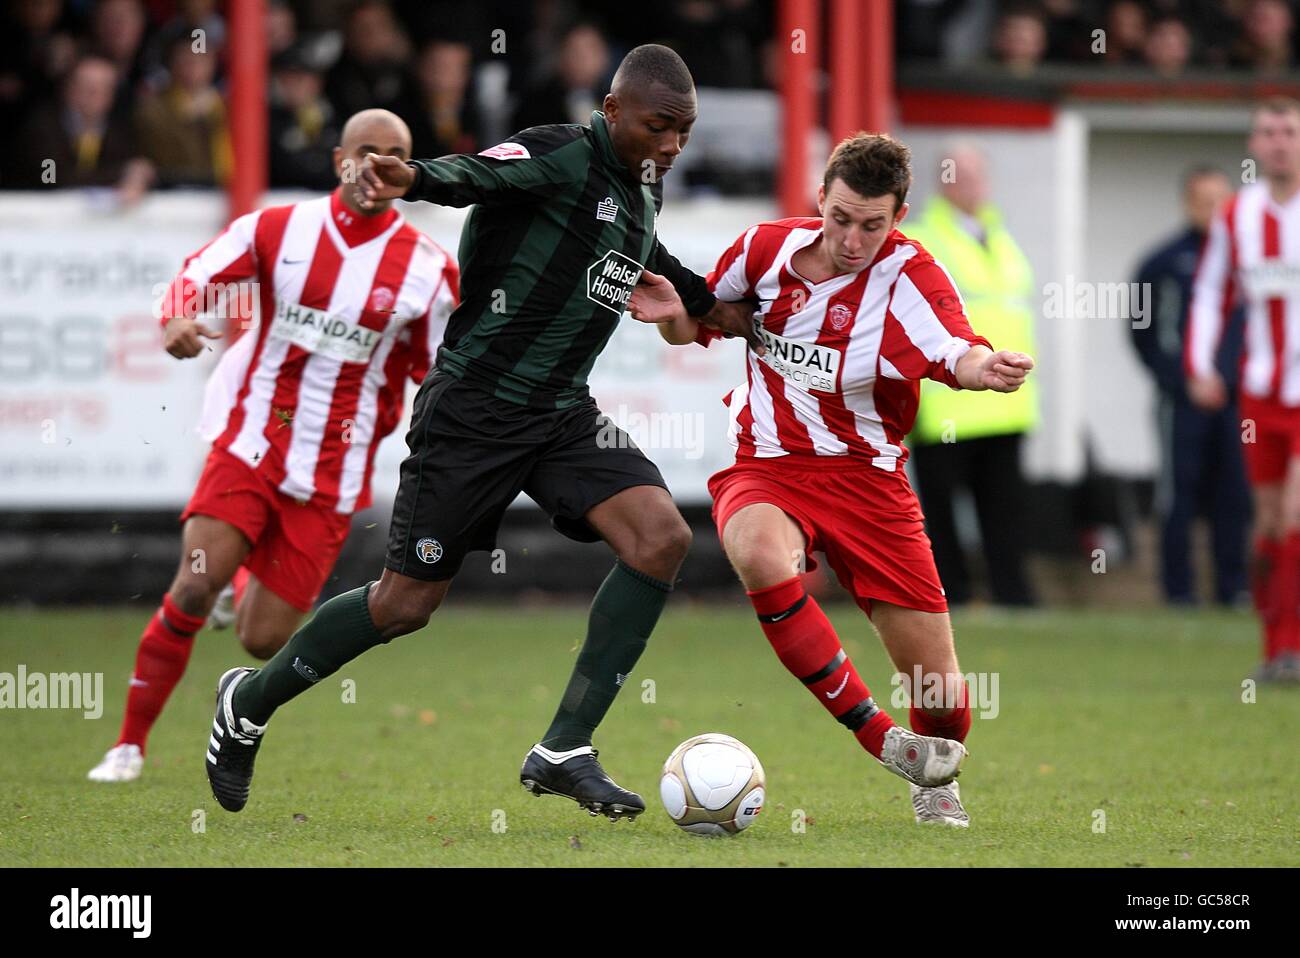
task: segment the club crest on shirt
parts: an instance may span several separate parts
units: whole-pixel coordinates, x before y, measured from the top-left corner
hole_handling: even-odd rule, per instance
[[[384,286],[375,287],[371,295],[370,304],[370,309],[379,312],[391,312],[396,297],[392,289]]]
[[[846,305],[841,303],[831,306],[828,311],[828,317],[832,328],[836,330],[843,330],[848,324],[852,317],[852,310]]]

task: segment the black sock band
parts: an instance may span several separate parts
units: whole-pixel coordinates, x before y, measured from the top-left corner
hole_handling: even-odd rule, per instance
[[[759,623],[768,624],[782,621],[792,616],[802,609],[807,602],[809,597],[806,591],[795,603],[788,608],[778,613],[766,614],[758,614]]]
[[[847,657],[845,651],[841,648],[828,664],[819,671],[801,679],[804,685],[810,686],[822,681],[830,676],[845,662]]]
[[[838,721],[850,730],[856,732],[881,710],[871,697],[867,697],[845,713],[836,717]]]

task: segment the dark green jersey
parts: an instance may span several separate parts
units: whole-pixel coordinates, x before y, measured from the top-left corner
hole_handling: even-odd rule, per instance
[[[645,184],[632,177],[613,151],[603,113],[594,112],[590,126],[561,124],[533,127],[480,154],[412,161],[418,177],[405,197],[451,206],[473,205],[460,240],[461,302],[452,314],[436,365],[451,375],[483,385],[499,397],[527,405],[558,408],[586,397],[588,374],[621,317],[643,267],[670,279],[691,315],[703,315],[715,302],[703,278],[682,266],[655,238],[655,218],[662,204],[662,184]]]

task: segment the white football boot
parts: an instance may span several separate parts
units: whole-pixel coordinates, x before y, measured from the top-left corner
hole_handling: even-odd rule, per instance
[[[114,747],[107,752],[101,762],[92,769],[87,776],[89,780],[99,782],[129,782],[140,778],[144,761],[144,757],[139,746],[132,744],[122,744]]]
[[[223,630],[231,626],[236,620],[235,591],[233,582],[226,585],[219,594],[206,622],[207,627],[216,630]]]
[[[880,761],[885,768],[914,785],[928,787],[946,785],[958,776],[967,752],[963,745],[955,740],[919,735],[900,726],[893,726],[885,734]]]
[[[969,827],[970,818],[961,803],[958,783],[954,781],[946,785],[937,787],[921,787],[914,784],[910,786],[911,799],[917,823],[934,823],[963,828]]]

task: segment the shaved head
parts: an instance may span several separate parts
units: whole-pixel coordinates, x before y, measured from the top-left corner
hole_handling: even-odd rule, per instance
[[[396,114],[384,109],[367,109],[354,114],[345,123],[340,135],[340,143],[334,150],[334,167],[340,182],[345,185],[354,184],[364,158],[369,153],[394,156],[406,161],[411,156],[412,140],[408,125]],[[354,189],[345,188],[341,195],[344,204],[357,213],[368,216],[383,213],[391,207],[391,200],[374,202],[369,208],[362,208],[357,201]]]
[[[682,58],[667,46],[647,44],[635,48],[624,57],[613,78],[610,91],[603,100],[603,107],[614,150],[627,169],[628,175],[645,183],[654,182],[668,173],[676,157],[685,146],[698,113],[694,82]]]
[[[408,157],[411,149],[411,136],[408,126],[401,118],[391,111],[376,108],[360,111],[349,118],[344,125],[340,135],[340,147],[348,154],[359,141],[365,141],[377,146],[390,143],[403,146]],[[377,149],[366,152],[386,152]]]
[[[693,79],[685,63],[677,53],[668,47],[657,44],[644,44],[633,49],[622,60],[611,83],[611,92],[622,97],[632,90],[648,90],[653,84],[660,84],[672,93],[684,96],[693,96],[695,88]]]

